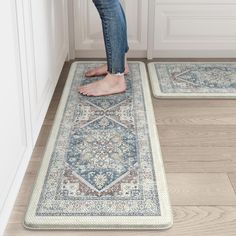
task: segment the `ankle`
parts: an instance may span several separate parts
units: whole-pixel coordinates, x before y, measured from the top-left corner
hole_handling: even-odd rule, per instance
[[[109,77],[118,81],[124,79],[124,73],[114,74],[112,74],[108,72],[108,77]]]
[[[107,79],[111,81],[115,81],[115,83],[124,83],[125,81],[124,73],[120,74],[114,74],[108,73],[107,78]]]

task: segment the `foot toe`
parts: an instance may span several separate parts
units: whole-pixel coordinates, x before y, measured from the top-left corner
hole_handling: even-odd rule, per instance
[[[90,92],[90,86],[83,86],[83,87],[80,91],[81,94],[88,96],[88,95]]]
[[[88,94],[85,92],[81,92],[79,93],[86,96]]]
[[[90,77],[93,76],[93,72],[86,72],[85,75],[86,77]]]
[[[91,77],[96,76],[97,70],[95,69],[91,69],[93,70],[88,70],[85,74],[86,77]]]

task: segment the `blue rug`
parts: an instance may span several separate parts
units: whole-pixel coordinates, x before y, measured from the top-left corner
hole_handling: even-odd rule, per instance
[[[152,89],[153,93],[155,97],[174,98],[236,98],[236,63],[174,63],[154,62],[148,64],[149,71]]]
[[[144,63],[138,62],[129,63],[130,74],[126,76],[127,88],[126,92],[114,95],[97,97],[89,97],[81,95],[77,91],[78,86],[103,78],[101,77],[87,78],[83,75],[87,70],[103,64],[102,62],[74,62],[71,67],[69,75],[65,86],[42,162],[29,202],[24,221],[24,227],[28,229],[154,229],[164,229],[172,226],[172,216],[158,136],[146,72]]]

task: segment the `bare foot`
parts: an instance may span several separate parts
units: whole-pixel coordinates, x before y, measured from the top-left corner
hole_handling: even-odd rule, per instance
[[[85,73],[85,76],[88,77],[98,76],[107,75],[108,72],[107,71],[108,67],[107,69],[107,64],[100,66],[96,68],[89,70]],[[128,64],[126,64],[124,74],[125,72],[125,75],[129,73]]]
[[[126,85],[124,76],[121,76],[111,75],[109,72],[103,79],[89,84],[83,86],[79,88],[79,92],[84,95],[91,96],[101,96],[114,94],[124,92],[126,89]]]

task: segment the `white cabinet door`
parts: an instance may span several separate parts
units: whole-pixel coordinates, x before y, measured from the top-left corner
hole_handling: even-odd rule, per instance
[[[74,37],[75,47],[75,57],[96,57],[105,56],[105,49],[103,39],[101,21],[97,11],[92,1],[93,0],[74,0],[73,5],[74,3],[74,34],[70,36]],[[127,23],[129,43],[130,50],[129,55],[137,56],[146,56],[147,46],[147,24],[148,2],[147,0],[123,0],[121,2],[125,12],[126,12]]]
[[[154,57],[235,57],[236,53],[236,0],[169,0],[155,0],[156,2],[155,6],[154,53],[153,52]]]
[[[30,115],[27,98],[27,77],[23,76],[24,69],[22,66],[20,59],[21,56],[20,51],[17,22],[17,18],[15,1],[10,0],[0,2],[0,15],[4,20],[0,21],[1,34],[0,41],[0,49],[1,53],[0,62],[0,74],[1,78],[0,95],[0,147],[1,153],[0,176],[0,234],[1,236],[15,198],[20,182],[16,183],[19,179],[17,173],[20,166],[26,157],[28,157],[32,147],[30,132]]]
[[[30,93],[33,135],[34,143],[38,135],[39,130],[41,126],[47,109],[64,62],[68,52],[68,43],[67,20],[67,0],[46,0],[34,1],[26,0],[25,5],[27,21],[26,22],[26,32],[32,32],[28,35],[27,39],[29,63],[29,70],[30,78],[29,83],[30,89]]]

